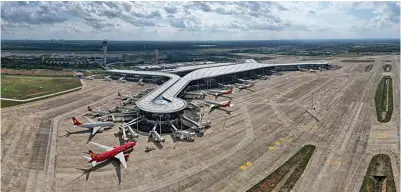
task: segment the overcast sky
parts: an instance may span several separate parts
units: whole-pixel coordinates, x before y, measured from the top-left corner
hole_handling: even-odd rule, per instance
[[[1,39],[56,39],[99,40],[103,39],[112,40],[259,40],[282,39],[310,39],[377,38],[400,38],[400,2],[128,2],[1,2]]]

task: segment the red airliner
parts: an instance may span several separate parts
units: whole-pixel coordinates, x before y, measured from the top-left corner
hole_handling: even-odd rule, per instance
[[[129,154],[124,154],[124,152],[132,148],[136,145],[136,142],[128,142],[120,146],[116,146],[112,147],[107,146],[92,142],[89,142],[96,145],[101,148],[102,148],[107,151],[100,154],[95,154],[92,150],[88,150],[90,157],[84,156],[85,158],[89,160],[88,163],[92,163],[92,166],[95,166],[97,162],[101,162],[111,158],[115,158],[117,159],[123,164],[124,168],[127,168],[127,164],[126,161],[129,157]]]

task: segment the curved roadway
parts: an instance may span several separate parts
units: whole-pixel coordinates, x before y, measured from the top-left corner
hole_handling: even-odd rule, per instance
[[[147,112],[156,113],[171,113],[181,111],[187,107],[187,102],[177,97],[179,93],[183,91],[183,90],[191,81],[215,77],[230,74],[235,74],[235,73],[248,71],[270,67],[279,66],[299,65],[320,64],[329,64],[327,63],[299,63],[277,64],[265,64],[257,63],[252,61],[247,63],[217,67],[208,68],[200,69],[194,71],[181,78],[177,75],[172,74],[163,72],[147,71],[119,70],[108,70],[109,72],[127,74],[142,75],[157,76],[161,76],[170,78],[167,82],[163,84],[158,88],[153,91],[136,102],[136,105],[142,110]]]

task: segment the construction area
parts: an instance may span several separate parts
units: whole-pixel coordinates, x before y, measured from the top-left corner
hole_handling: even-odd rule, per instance
[[[295,191],[359,191],[367,173],[370,162],[375,155],[384,154],[389,155],[394,181],[400,181],[400,128],[399,99],[394,99],[393,104],[394,109],[390,121],[386,123],[379,123],[375,106],[375,95],[377,86],[384,76],[391,76],[393,98],[400,98],[399,56],[381,56],[369,57],[374,62],[343,62],[344,58],[331,58],[330,62],[341,66],[340,69],[311,72],[297,71],[285,71],[278,75],[271,75],[265,80],[258,80],[252,90],[245,89],[241,91],[235,88],[230,96],[233,106],[228,109],[231,113],[221,110],[210,111],[206,108],[202,118],[211,122],[210,126],[202,135],[194,137],[193,141],[177,141],[167,133],[160,134],[165,139],[160,146],[149,140],[148,133],[138,131],[136,125],[131,126],[138,134],[135,148],[129,155],[127,170],[111,161],[106,161],[93,168],[82,156],[89,149],[99,153],[101,149],[88,142],[89,134],[78,127],[74,127],[71,118],[75,117],[80,121],[87,121],[80,116],[90,107],[103,109],[113,107],[122,102],[117,97],[117,92],[133,95],[159,86],[152,84],[138,85],[132,82],[120,83],[114,81],[108,82],[98,79],[84,82],[81,90],[52,98],[3,109],[1,115],[2,139],[1,143],[2,155],[2,191],[165,191],[247,191],[280,167],[303,147],[309,144],[316,147],[304,171],[291,189]],[[122,124],[116,120],[116,126],[94,136],[91,141],[109,146],[118,146],[123,144],[125,135],[117,134]],[[384,65],[391,65],[391,71],[384,71]],[[400,191],[399,183],[395,182],[396,190]],[[228,98],[220,97],[216,101],[223,101]],[[212,95],[205,97],[214,100]]]

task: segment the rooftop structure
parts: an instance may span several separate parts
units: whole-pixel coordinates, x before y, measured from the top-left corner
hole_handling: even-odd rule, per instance
[[[187,107],[187,102],[177,97],[180,92],[192,81],[202,79],[211,78],[219,76],[260,69],[272,67],[294,66],[311,65],[328,65],[328,62],[314,63],[298,63],[276,64],[266,64],[258,63],[254,60],[247,60],[246,63],[216,67],[199,69],[188,74],[181,78],[177,75],[165,72],[147,71],[118,70],[109,70],[109,72],[115,73],[139,75],[162,76],[170,78],[167,82],[163,84],[158,88],[136,102],[136,105],[142,110],[146,112],[161,114],[164,113],[172,113],[180,111]]]

